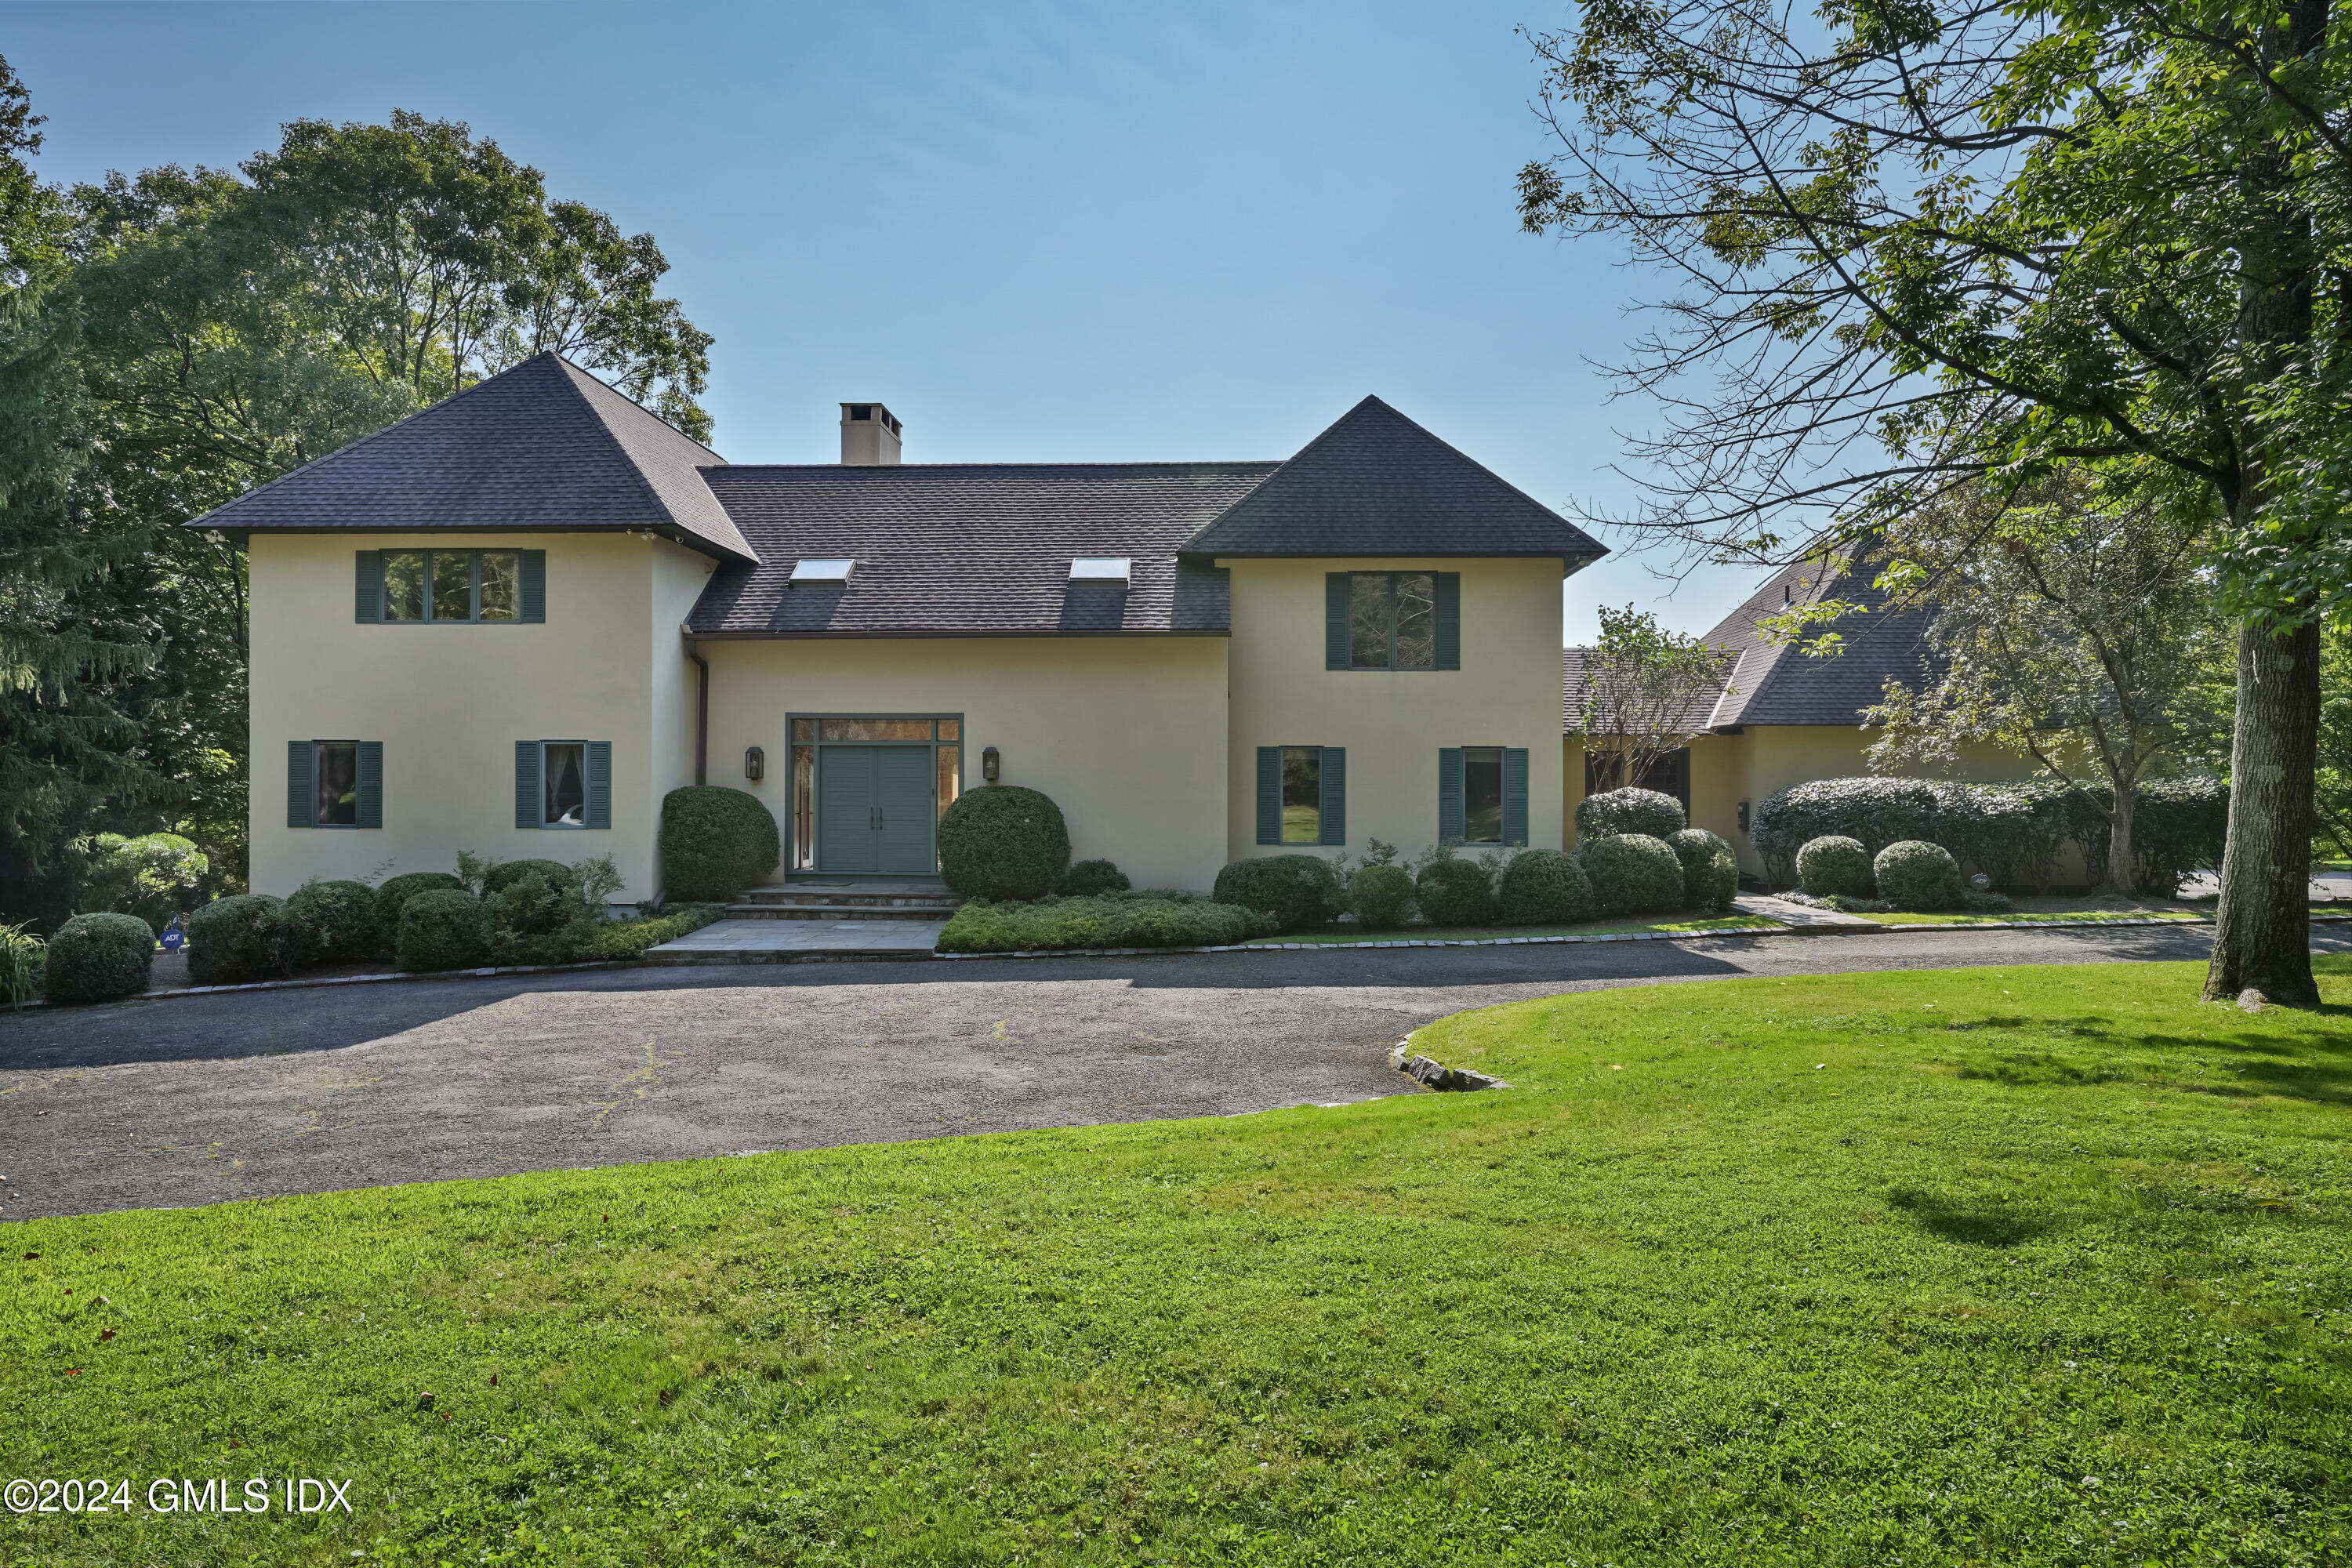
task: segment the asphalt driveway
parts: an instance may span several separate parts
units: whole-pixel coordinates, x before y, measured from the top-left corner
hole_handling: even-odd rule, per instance
[[[1386,1050],[1414,1026],[1465,1008],[1586,988],[1730,976],[1993,963],[2203,958],[2205,930],[1979,930],[1846,937],[1086,959],[609,971],[151,1000],[0,1018],[0,1220],[564,1168],[1019,1129],[1223,1114],[1418,1091],[1386,1066]]]

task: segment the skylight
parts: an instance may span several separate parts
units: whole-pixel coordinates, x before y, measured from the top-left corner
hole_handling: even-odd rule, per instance
[[[1076,557],[1072,562],[1070,579],[1073,583],[1095,583],[1125,585],[1129,581],[1131,557]]]
[[[803,558],[797,561],[789,581],[794,585],[825,586],[845,584],[855,563],[850,559],[830,558]]]

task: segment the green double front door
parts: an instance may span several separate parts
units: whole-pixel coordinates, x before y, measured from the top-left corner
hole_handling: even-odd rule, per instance
[[[936,789],[933,751],[929,745],[828,745],[820,748],[817,785],[817,871],[929,876],[936,872]]]

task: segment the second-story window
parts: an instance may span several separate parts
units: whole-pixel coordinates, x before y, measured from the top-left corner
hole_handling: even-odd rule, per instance
[[[521,617],[521,552],[514,551],[389,551],[382,552],[384,621],[393,622],[512,622]]]
[[[1435,645],[1434,574],[1425,573],[1359,573],[1350,574],[1350,663],[1358,669],[1428,669],[1433,668]]]

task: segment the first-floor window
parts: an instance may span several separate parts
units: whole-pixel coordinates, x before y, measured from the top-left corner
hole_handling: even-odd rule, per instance
[[[1478,845],[1523,845],[1528,842],[1529,751],[1520,748],[1472,746],[1442,749],[1439,753],[1438,824],[1439,842]]]
[[[1282,752],[1282,842],[1313,844],[1320,842],[1320,747],[1283,747]]]
[[[289,742],[288,826],[294,828],[381,828],[383,825],[383,742],[341,740],[306,740]]]
[[[586,789],[585,773],[585,742],[542,742],[543,806],[541,826],[551,828],[576,828],[585,826]]]
[[[1503,777],[1503,749],[1491,747],[1464,748],[1464,773],[1465,843],[1498,844],[1504,842]]]
[[[1257,843],[1268,845],[1284,844],[1338,846],[1346,844],[1346,752],[1342,747],[1307,746],[1265,746],[1257,749]]]
[[[315,826],[322,827],[358,826],[357,742],[325,741],[315,742]]]

